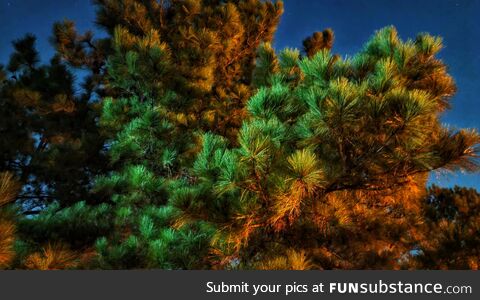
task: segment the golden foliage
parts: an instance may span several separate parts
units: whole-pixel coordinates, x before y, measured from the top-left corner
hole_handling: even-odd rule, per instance
[[[240,215],[235,218],[236,226],[232,226],[223,230],[228,233],[227,238],[227,243],[234,246],[235,251],[238,251],[247,244],[251,236],[251,235],[255,233],[257,229],[261,227],[261,223],[258,216],[254,213],[244,215]]]
[[[54,101],[51,108],[53,112],[57,112],[73,113],[76,109],[75,102],[71,101],[73,100],[68,99],[68,96],[64,94],[60,94],[55,96]]]
[[[284,256],[277,256],[272,258],[261,262],[254,268],[260,270],[308,270],[316,268],[312,261],[308,257],[305,251],[303,250],[298,251],[293,249],[288,249]]]
[[[3,173],[0,173],[0,207],[1,207],[13,201],[15,198],[20,188],[20,186],[18,182],[14,180],[13,174],[6,172]]]
[[[301,205],[306,199],[312,197],[314,193],[323,183],[324,178],[322,170],[320,170],[318,164],[315,154],[307,148],[302,150],[298,150],[287,159],[291,173],[291,176],[286,181],[287,185],[289,188],[287,192],[280,194],[274,204],[274,214],[271,219],[271,224],[277,224],[277,229],[282,229],[284,222],[278,222],[286,216],[290,223],[294,221],[301,213]]]
[[[65,246],[61,244],[48,244],[41,252],[37,252],[29,255],[25,261],[25,268],[33,270],[56,270],[69,269],[77,267],[80,261],[80,256],[76,253],[70,250]]]
[[[304,50],[308,57],[313,57],[315,54],[323,49],[331,49],[333,45],[334,39],[334,34],[332,29],[327,29],[322,32],[315,32],[314,34],[303,41]]]
[[[92,263],[98,256],[98,252],[93,248],[86,248],[88,249],[81,251],[83,252],[78,255],[78,263],[76,267],[78,269],[86,269],[90,268],[91,265],[92,267]]]
[[[4,268],[8,266],[15,254],[12,248],[13,248],[15,229],[14,223],[4,220],[0,219],[0,268]]]
[[[15,255],[13,251],[13,246],[15,239],[15,224],[0,214],[0,268],[7,267]],[[15,181],[12,174],[7,172],[3,172],[5,173],[0,173],[0,209],[10,203],[14,200],[20,188],[19,182]]]

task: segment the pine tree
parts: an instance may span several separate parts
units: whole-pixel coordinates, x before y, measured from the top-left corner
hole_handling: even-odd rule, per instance
[[[455,91],[455,86],[443,63],[435,56],[442,47],[441,38],[420,33],[415,40],[401,41],[392,26],[377,32],[357,55],[344,59],[331,53],[329,43],[302,58],[297,50],[286,49],[277,56],[268,43],[261,48],[254,78],[259,90],[248,102],[249,119],[245,120],[239,133],[238,147],[231,148],[224,138],[210,133],[203,135],[203,147],[192,168],[193,181],[179,180],[182,187],[175,190],[169,201],[181,214],[181,225],[207,222],[216,228],[211,259],[220,268],[319,269],[392,269],[401,267],[406,254],[426,238],[422,229],[422,212],[425,182],[429,172],[439,169],[477,171],[476,148],[480,140],[476,132],[464,129],[456,131],[442,126],[438,118],[449,106],[449,100]]]
[[[19,189],[19,184],[13,178],[12,174],[4,172],[5,173],[0,173],[0,270],[9,267],[13,260],[15,255],[14,250],[15,232],[16,230],[14,220],[15,222],[15,212],[7,207],[14,201]]]
[[[428,238],[421,240],[410,259],[409,268],[426,269],[471,269],[478,270],[480,259],[480,210],[480,195],[476,190],[472,189],[457,187],[451,188],[441,188],[437,186],[431,186],[428,191],[427,197],[425,197],[425,230],[428,234]]]
[[[37,240],[59,239],[63,241],[69,235],[77,238],[67,240],[79,250],[89,251],[92,237],[106,236],[98,240],[99,266],[106,268],[156,267],[173,268],[203,267],[203,262],[190,254],[196,252],[202,257],[201,249],[188,251],[188,247],[207,248],[203,245],[210,228],[199,227],[175,232],[165,226],[172,222],[171,209],[164,207],[169,178],[188,177],[184,171],[196,150],[196,131],[214,130],[233,139],[244,115],[244,103],[251,93],[250,85],[256,49],[260,43],[271,40],[282,10],[282,2],[274,4],[268,1],[126,1],[94,1],[98,8],[97,23],[108,33],[106,38],[94,39],[91,32],[77,34],[73,21],[55,23],[53,41],[62,60],[71,67],[90,71],[83,87],[88,90],[90,99],[103,98],[102,130],[109,138],[108,144],[112,172],[99,180],[94,193],[106,202],[100,205],[90,205],[80,202],[60,211],[54,204],[33,222],[26,220],[22,224],[22,230]],[[80,216],[104,216],[97,228],[87,228],[91,223],[81,224]],[[178,258],[164,252],[175,245],[180,246]],[[69,226],[59,225],[68,218],[73,218]],[[48,230],[55,228],[59,231],[52,235]],[[160,249],[152,256],[153,247]],[[143,190],[147,185],[153,189]]]
[[[104,205],[87,211],[88,204],[102,203],[101,199],[90,193],[93,178],[104,170],[105,165],[103,157],[104,140],[97,125],[98,104],[91,101],[91,91],[87,86],[78,92],[75,88],[74,76],[65,64],[61,63],[58,57],[54,57],[48,64],[41,64],[39,55],[35,48],[36,39],[31,34],[13,42],[14,50],[6,69],[2,69],[2,82],[0,86],[0,132],[2,136],[0,143],[0,171],[15,175],[20,186],[11,201],[16,203],[17,211],[29,218],[16,216],[16,211],[11,208],[1,214],[9,216],[2,219],[2,249],[9,249],[12,257],[9,262],[9,267],[16,268],[38,267],[43,269],[58,268],[63,265],[68,268],[74,265],[65,262],[67,248],[73,247],[75,251],[88,251],[88,246],[84,243],[92,243],[90,235],[103,233],[102,228],[94,219],[105,209]],[[83,219],[88,214],[90,220]],[[3,243],[10,244],[7,248]]]
[[[283,9],[281,1],[241,0],[97,0],[97,22],[108,36],[95,40],[92,33],[78,34],[72,21],[55,23],[53,41],[58,54],[47,64],[41,64],[33,35],[14,41],[14,51],[6,68],[0,66],[0,268],[18,268],[46,270],[95,268],[112,269],[151,268],[174,269],[398,269],[402,268],[478,269],[478,192],[465,189],[425,188],[428,174],[437,169],[477,171],[479,135],[470,129],[453,130],[441,125],[440,119],[456,89],[445,65],[436,56],[443,46],[440,38],[421,33],[415,40],[401,41],[393,27],[379,30],[358,54],[348,59],[332,54],[333,30],[318,31],[303,41],[303,52],[289,48],[277,54],[270,44]],[[89,71],[79,92],[75,90],[74,67]],[[104,147],[108,150],[108,167],[105,162]]]
[[[308,57],[312,57],[318,52],[324,49],[330,50],[333,46],[334,38],[334,34],[332,29],[327,29],[322,32],[315,32],[314,34],[303,41],[303,50]]]
[[[176,214],[167,203],[174,179],[190,177],[185,171],[197,149],[198,132],[208,129],[233,137],[241,121],[244,103],[250,94],[250,84],[256,48],[262,41],[270,41],[282,9],[281,3],[254,1],[173,1],[169,2],[145,1],[97,1],[98,8],[97,23],[104,27],[111,37],[107,51],[108,59],[104,66],[104,83],[112,96],[104,99],[101,126],[110,138],[108,142],[112,172],[98,180],[96,190],[110,200],[110,213],[106,219],[111,225],[110,231],[95,242],[98,253],[97,265],[104,268],[205,268],[204,259],[212,230],[209,226],[197,224],[175,231]],[[78,66],[92,61],[89,57],[95,53],[85,49],[99,46],[102,42],[88,41],[75,33],[71,23],[56,24],[57,47],[64,58],[83,58],[70,64]],[[76,56],[75,51],[85,53]]]
[[[260,43],[271,41],[283,9],[282,2],[275,2],[254,0],[244,1],[233,0],[225,1],[216,0],[212,1],[182,0],[161,1],[151,0],[146,1],[134,0],[97,0],[97,24],[107,32],[108,38],[95,40],[91,32],[78,35],[72,22],[56,23],[54,31],[54,42],[59,53],[71,66],[88,68],[92,75],[92,83],[101,89],[100,94],[113,96],[132,92],[121,89],[113,91],[109,89],[108,81],[115,80],[109,76],[106,64],[106,58],[115,52],[113,45],[116,34],[121,34],[125,40],[150,36],[164,44],[171,56],[171,67],[174,71],[162,78],[153,70],[153,75],[185,99],[192,99],[187,103],[177,103],[175,111],[190,128],[214,131],[235,140],[237,131],[245,114],[244,107],[246,101],[252,93],[250,85],[256,50]],[[124,43],[125,51],[134,44]]]
[[[115,53],[109,60],[108,67],[112,86],[128,91],[130,95],[117,99],[104,99],[101,123],[106,130],[116,134],[110,142],[109,153],[113,171],[97,181],[97,190],[111,196],[112,204],[110,217],[112,221],[112,229],[110,233],[96,242],[96,246],[99,256],[98,263],[103,268],[125,269],[130,268],[157,268],[194,267],[181,264],[188,259],[194,264],[195,256],[185,256],[195,252],[185,248],[176,253],[172,251],[173,247],[179,244],[177,233],[168,227],[172,214],[166,205],[168,178],[179,172],[178,154],[185,151],[187,132],[181,130],[169,117],[168,104],[176,100],[177,96],[164,88],[162,83],[156,80],[169,72],[170,64],[170,54],[155,32],[141,39],[132,37],[124,31],[119,30],[114,41]],[[134,50],[125,50],[124,46],[127,41]],[[202,243],[192,239],[190,246]],[[180,263],[171,265],[178,256]]]
[[[2,137],[0,144],[0,170],[13,172],[17,175],[23,187],[17,199],[22,202],[25,210],[42,208],[55,200],[65,207],[82,199],[93,201],[88,193],[92,178],[102,170],[103,164],[102,154],[103,142],[96,124],[97,115],[95,104],[89,102],[89,92],[77,93],[74,88],[74,75],[55,57],[47,64],[40,64],[39,55],[35,48],[35,37],[29,34],[13,43],[14,50],[3,76],[5,78],[0,87],[0,130]]]

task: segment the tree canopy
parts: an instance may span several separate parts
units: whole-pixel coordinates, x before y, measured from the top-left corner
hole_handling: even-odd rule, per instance
[[[281,1],[201,0],[96,0],[96,24],[105,31],[104,38],[95,38],[92,32],[78,33],[72,21],[55,22],[52,40],[57,54],[47,63],[41,63],[32,34],[13,42],[14,50],[7,65],[0,69],[0,268],[43,269],[476,269],[479,261],[478,192],[472,189],[428,187],[428,175],[436,171],[477,172],[480,135],[474,130],[451,128],[440,121],[457,89],[446,65],[437,56],[442,47],[442,39],[422,32],[414,39],[403,41],[393,26],[378,30],[355,56],[345,57],[334,53],[334,30],[317,31],[303,41],[303,49],[275,50],[271,44],[284,7]],[[80,86],[76,76],[77,70],[88,71]]]

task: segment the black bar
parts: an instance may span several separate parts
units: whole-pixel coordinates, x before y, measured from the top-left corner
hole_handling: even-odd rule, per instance
[[[476,271],[2,271],[0,275],[0,299],[80,299],[84,300],[99,299],[131,300],[137,299],[343,299],[480,299],[480,273]],[[346,287],[350,289],[350,293],[338,293]],[[269,287],[271,292],[262,293],[260,289]],[[212,292],[223,287],[223,292]],[[416,289],[418,293],[408,293]],[[336,287],[331,291],[331,284]],[[375,286],[377,293],[373,293]]]

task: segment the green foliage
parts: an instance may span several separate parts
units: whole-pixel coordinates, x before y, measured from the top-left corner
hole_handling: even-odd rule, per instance
[[[284,6],[281,1],[139,0],[94,0],[97,10],[96,23],[108,33],[105,39],[94,39],[92,33],[78,34],[72,21],[55,23],[52,40],[58,53],[48,64],[41,64],[33,35],[13,42],[14,51],[6,67],[0,66],[0,173],[0,203],[0,268],[51,269],[323,269],[478,268],[478,194],[474,190],[425,188],[428,175],[433,170],[477,171],[480,136],[474,130],[445,128],[439,121],[456,89],[444,63],[436,57],[442,46],[442,39],[421,33],[415,40],[402,41],[392,26],[376,32],[359,53],[347,59],[331,53],[335,34],[329,29],[304,39],[302,50],[286,49],[277,54],[270,44]],[[80,92],[75,91],[72,67],[89,71]]]
[[[177,121],[193,130],[212,131],[228,137],[233,141],[244,117],[244,104],[253,92],[251,86],[256,50],[260,43],[271,41],[284,8],[282,2],[262,1],[203,1],[183,0],[177,1],[97,0],[97,23],[108,32],[108,39],[94,40],[90,31],[83,35],[77,33],[72,22],[57,23],[54,28],[54,42],[61,57],[75,67],[83,67],[91,70],[92,83],[98,94],[115,96],[119,94],[135,95],[141,99],[148,96],[157,97],[156,92],[170,90],[179,96],[171,107]]]
[[[323,269],[334,268],[400,268],[401,258],[425,237],[420,216],[425,177],[431,170],[442,169],[472,171],[477,169],[476,151],[480,138],[474,131],[464,130],[456,131],[442,127],[438,116],[446,108],[455,88],[442,62],[434,57],[441,47],[439,39],[423,34],[414,41],[401,42],[394,27],[379,30],[360,52],[350,60],[334,55],[325,47],[303,58],[290,49],[277,56],[269,45],[261,47],[256,78],[259,89],[246,105],[251,117],[244,122],[238,136],[238,147],[229,149],[220,137],[205,134],[202,149],[191,171],[196,179],[194,183],[184,182],[184,188],[174,190],[173,203],[190,223],[200,220],[216,226],[217,232],[212,244],[217,255],[215,260],[226,267],[236,258],[244,268],[287,268],[288,261],[275,255],[292,251],[305,254],[311,264]]]
[[[35,245],[42,244],[47,241],[66,244],[70,244],[75,249],[82,249],[94,242],[97,236],[105,234],[112,225],[107,217],[112,207],[106,204],[95,206],[87,205],[83,200],[70,207],[61,209],[58,204],[50,205],[47,209],[37,216],[33,218],[26,218],[19,221],[18,226],[23,240],[31,245]]]
[[[98,7],[97,22],[110,33],[111,42],[104,80],[113,95],[104,100],[100,124],[109,137],[108,143],[111,172],[98,178],[94,191],[112,200],[112,208],[106,219],[113,224],[108,233],[96,242],[98,267],[107,268],[204,268],[209,265],[203,259],[207,256],[213,229],[201,223],[185,223],[171,204],[182,206],[187,195],[195,192],[183,189],[172,197],[172,192],[178,189],[181,183],[195,180],[186,170],[192,163],[197,148],[198,132],[211,129],[232,139],[240,125],[244,103],[250,92],[250,84],[256,48],[261,41],[270,41],[282,9],[281,3],[254,1],[243,2],[173,1],[168,5],[154,1],[133,1],[95,1]],[[58,39],[67,60],[72,51]],[[76,35],[71,27],[67,30],[74,41]],[[85,49],[78,40],[79,49]]]

